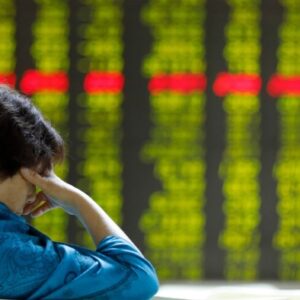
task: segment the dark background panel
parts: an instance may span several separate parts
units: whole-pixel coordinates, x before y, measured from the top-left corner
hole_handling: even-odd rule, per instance
[[[16,59],[16,70],[17,80],[16,84],[17,88],[20,88],[19,84],[22,76],[25,71],[33,67],[34,63],[30,53],[30,48],[32,44],[33,40],[32,31],[32,24],[36,17],[36,3],[32,0],[24,1],[20,0],[16,0],[16,31],[15,35],[17,43],[16,44],[16,53],[15,51]]]
[[[70,42],[69,55],[70,61],[69,76],[70,80],[69,99],[69,104],[68,111],[69,109],[68,128],[68,141],[67,139],[68,151],[67,155],[69,167],[68,170],[67,181],[71,184],[77,186],[81,177],[78,172],[78,168],[82,160],[84,159],[81,154],[84,149],[84,142],[81,141],[78,134],[82,128],[78,121],[80,115],[84,113],[83,108],[78,105],[78,96],[83,93],[82,83],[84,79],[84,74],[78,71],[77,64],[81,57],[77,50],[80,39],[78,32],[80,18],[80,14],[82,11],[82,6],[80,1],[69,1],[70,9],[70,30],[69,34]],[[82,236],[82,227],[74,216],[69,216],[68,229],[69,241],[72,243],[80,243]]]
[[[282,8],[279,4],[279,1],[270,0],[262,1],[261,38],[262,53],[261,54],[261,71],[262,81],[261,104],[261,171],[260,175],[261,189],[261,222],[260,226],[261,242],[260,277],[266,279],[277,278],[278,260],[279,253],[272,245],[272,239],[277,229],[278,222],[276,208],[277,201],[276,184],[272,174],[277,152],[279,148],[278,133],[278,114],[276,108],[276,99],[269,96],[266,90],[268,80],[272,74],[276,73],[277,49],[279,44],[278,33],[278,29],[282,21]]]
[[[160,184],[154,179],[153,172],[153,165],[149,164],[144,164],[140,159],[141,148],[149,138],[149,134],[151,126],[149,96],[147,89],[148,79],[144,78],[142,74],[142,63],[145,56],[150,51],[151,41],[152,38],[148,28],[141,22],[141,10],[145,3],[141,1],[124,1],[124,31],[123,35],[124,47],[124,59],[125,65],[124,69],[125,81],[123,108],[123,130],[122,149],[123,171],[123,195],[124,199],[123,210],[123,228],[144,251],[143,234],[139,228],[139,221],[143,213],[148,208],[148,200],[152,192],[160,188]]]
[[[224,250],[220,249],[218,245],[218,239],[224,224],[224,217],[222,209],[223,200],[222,185],[222,181],[218,174],[223,152],[225,147],[225,116],[222,105],[222,98],[218,97],[214,94],[212,89],[213,83],[218,73],[222,71],[226,71],[226,63],[223,57],[223,49],[226,43],[224,33],[224,28],[228,21],[229,8],[225,1],[219,0],[215,1],[207,1],[206,7],[207,11],[206,18],[206,53],[207,67],[206,116],[205,133],[206,131],[206,162],[207,166],[206,177],[207,184],[206,195],[207,202],[205,207],[206,221],[206,235],[207,235],[205,247],[205,272],[208,279],[223,278],[224,256]]]

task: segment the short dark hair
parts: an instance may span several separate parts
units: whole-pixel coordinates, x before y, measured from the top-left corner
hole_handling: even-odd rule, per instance
[[[57,131],[53,128],[49,122],[44,119],[41,113],[32,103],[30,99],[16,91],[6,86],[0,85],[0,175],[1,179],[14,176],[18,172],[21,167],[34,168],[40,166],[41,170],[40,173],[44,173],[51,169],[53,163],[64,161],[64,143],[62,138]]]

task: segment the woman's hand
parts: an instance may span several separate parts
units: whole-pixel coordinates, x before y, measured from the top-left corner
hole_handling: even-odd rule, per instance
[[[94,241],[96,246],[106,237],[111,235],[120,237],[128,241],[133,244],[133,243],[125,233],[94,200],[82,191],[71,185],[65,182],[55,175],[52,170],[47,176],[42,176],[33,170],[25,169],[21,169],[21,175],[29,182],[43,190],[36,196],[36,202],[29,205],[28,211],[32,211],[31,216],[38,216],[57,206],[62,207],[67,213],[75,215],[91,235]],[[38,203],[42,203],[44,201],[44,203],[37,207]]]
[[[74,195],[80,191],[71,185],[65,182],[56,175],[52,169],[47,176],[42,176],[32,169],[22,168],[20,171],[21,174],[27,181],[40,188],[41,190],[36,196],[36,198],[34,202],[25,206],[24,211],[24,215],[30,214],[34,217],[39,216],[56,207],[60,207],[64,209],[68,214],[75,214],[75,206]]]

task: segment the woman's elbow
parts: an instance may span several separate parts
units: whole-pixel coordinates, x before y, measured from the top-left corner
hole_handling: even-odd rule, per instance
[[[147,283],[146,282],[147,288],[146,294],[147,292],[147,296],[145,299],[149,299],[155,295],[158,292],[159,288],[159,281],[156,275],[157,274],[152,274],[154,275],[147,278],[149,279],[146,279]]]
[[[158,292],[159,288],[159,281],[155,271],[153,270],[146,272],[141,272],[139,275],[139,279],[137,283],[139,286],[139,287],[141,294],[139,299],[150,299]]]

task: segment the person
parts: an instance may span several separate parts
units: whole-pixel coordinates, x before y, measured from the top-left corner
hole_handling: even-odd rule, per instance
[[[12,89],[1,86],[0,91],[0,243],[0,298],[27,299],[95,299],[137,300],[150,299],[155,295],[159,287],[159,282],[154,268],[130,239],[122,230],[95,201],[82,191],[64,181],[55,174],[53,166],[64,159],[64,142],[59,134],[43,116],[27,97]],[[58,206],[68,214],[76,216],[90,234],[96,246],[96,250],[91,250],[81,246],[51,240],[49,237],[27,223],[25,216],[37,217]]]

